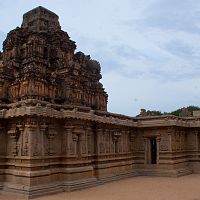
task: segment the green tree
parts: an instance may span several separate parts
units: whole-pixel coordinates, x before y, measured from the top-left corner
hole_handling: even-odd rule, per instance
[[[200,107],[196,106],[189,106],[185,108],[192,113],[194,111],[200,110]],[[169,113],[168,114],[179,116],[179,115],[184,107],[182,108],[180,108],[176,110]]]

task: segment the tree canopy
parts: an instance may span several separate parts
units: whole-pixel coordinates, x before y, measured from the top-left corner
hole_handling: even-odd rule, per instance
[[[196,106],[190,106],[186,107],[180,108],[176,110],[169,113],[165,113],[168,114],[179,116],[179,115],[182,111],[184,108],[188,110],[188,111],[192,113],[194,111],[200,110],[200,107]]]

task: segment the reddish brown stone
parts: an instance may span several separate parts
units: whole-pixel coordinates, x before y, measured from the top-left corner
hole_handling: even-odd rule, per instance
[[[131,117],[107,112],[107,95],[101,83],[100,64],[94,60],[80,52],[75,53],[76,45],[69,37],[67,33],[61,30],[57,15],[42,7],[38,7],[25,14],[21,28],[17,28],[9,33],[3,45],[3,53],[0,53],[0,182],[0,189],[8,191],[21,193],[31,197],[54,192],[69,191],[92,186],[117,179],[139,175],[178,176],[194,173],[200,173],[200,117],[196,114],[194,118],[187,114],[178,117],[170,115],[158,116],[159,112],[142,110],[141,114],[137,117]]]
[[[100,64],[96,61],[90,59],[90,57],[81,52],[75,53],[76,46],[74,41],[71,40],[67,33],[61,30],[57,15],[41,6],[24,14],[21,28],[18,27],[9,33],[3,45],[3,70],[2,79],[5,80],[4,84],[2,100],[10,103],[28,99],[36,99],[64,105],[67,104],[90,107],[95,110],[107,110],[107,95],[102,85],[99,81],[101,78],[100,70],[101,70]]]

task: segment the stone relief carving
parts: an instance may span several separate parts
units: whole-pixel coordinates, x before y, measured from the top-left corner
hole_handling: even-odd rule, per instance
[[[170,145],[169,140],[169,135],[166,135],[161,137],[160,146],[160,150],[163,151],[169,151],[170,147],[169,149],[169,143]]]
[[[11,127],[8,131],[7,133],[8,133],[10,140],[10,150],[9,148],[10,155],[17,156],[19,152],[19,148],[18,141],[20,134],[20,133],[19,129],[15,127]]]

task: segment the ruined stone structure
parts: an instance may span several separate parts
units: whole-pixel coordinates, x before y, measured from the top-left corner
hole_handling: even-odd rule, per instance
[[[200,172],[200,116],[177,117],[172,115],[131,117],[107,112],[107,95],[101,83],[100,64],[94,60],[80,52],[75,53],[76,45],[69,37],[67,33],[61,30],[57,15],[42,7],[38,7],[24,14],[22,26],[11,31],[4,42],[3,51],[0,55],[0,143],[0,189],[8,191],[21,193],[31,197],[59,191],[69,191],[87,187],[126,177],[141,175],[176,176]]]

